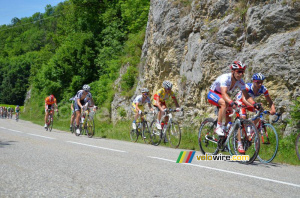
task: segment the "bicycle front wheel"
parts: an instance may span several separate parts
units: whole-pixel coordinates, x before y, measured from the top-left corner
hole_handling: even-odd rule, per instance
[[[218,145],[219,136],[214,132],[217,125],[217,121],[211,118],[206,118],[201,124],[198,135],[198,142],[200,149],[201,152],[205,155],[206,153],[215,155],[219,152]]]
[[[174,148],[178,148],[180,144],[181,140],[181,131],[178,123],[176,122],[172,122],[168,129],[168,134],[169,138],[170,146]]]
[[[143,125],[143,129],[142,133],[144,142],[147,144],[151,143],[151,134],[147,121],[144,121]]]
[[[85,121],[87,122],[86,125],[87,125],[86,130],[87,136],[90,138],[92,138],[94,134],[95,130],[94,120],[87,119],[89,120]]]
[[[296,139],[296,145],[295,143],[296,149],[296,153],[298,157],[299,161],[300,159],[300,133],[299,133]]]
[[[161,142],[162,136],[162,130],[158,129],[157,130],[156,124],[156,122],[157,121],[153,120],[150,126],[151,131],[150,138],[151,136],[151,141],[152,145],[158,146]]]
[[[277,153],[278,149],[278,146],[279,142],[277,133],[274,127],[270,124],[264,124],[263,128],[262,126],[262,131],[259,132],[260,138],[261,136],[260,143],[260,151],[258,156],[256,157],[263,163],[268,163],[272,161],[275,157]]]
[[[242,155],[238,152],[238,135],[240,132],[241,138],[241,142],[245,151],[245,154],[241,154],[244,155],[249,155],[249,159],[246,159],[246,157],[239,157],[243,160],[239,161],[240,162],[246,164],[251,164],[255,160],[258,155],[260,147],[260,140],[257,129],[256,128],[254,124],[249,120],[241,120],[241,126],[239,131],[235,130],[233,133],[233,140],[232,142],[234,150],[235,155]],[[232,148],[231,146],[230,149]]]
[[[138,136],[138,131],[133,129],[130,131],[130,137],[132,142],[137,142]]]
[[[48,126],[50,133],[52,131],[53,125],[53,118],[51,117],[49,126]]]

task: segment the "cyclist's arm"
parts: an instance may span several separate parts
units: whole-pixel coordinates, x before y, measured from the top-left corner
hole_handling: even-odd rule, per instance
[[[269,104],[270,110],[271,108],[270,113],[272,115],[274,115],[276,112],[275,106],[272,100],[268,94],[267,96],[265,96],[267,101]]]
[[[230,104],[232,101],[232,100],[227,93],[228,88],[226,87],[220,87],[221,91],[222,98],[224,99],[226,103]]]
[[[242,95],[242,100],[245,105],[248,106],[252,107],[253,106],[250,102],[246,100],[243,94]]]
[[[246,90],[242,90],[242,92],[246,100],[250,103],[252,104],[249,106],[253,106],[254,103],[255,105],[255,102],[251,96],[250,96]]]
[[[91,101],[91,106],[95,106],[95,104],[92,98],[90,99]]]
[[[137,112],[141,111],[140,110],[139,107],[138,109],[139,103],[137,102],[135,103]]]
[[[176,106],[176,108],[179,108],[179,105],[177,100],[176,97],[172,97],[174,102]]]
[[[45,103],[45,108],[47,111],[48,107],[48,106],[46,102]]]
[[[160,104],[160,98],[158,95],[157,100],[155,100],[155,104],[160,110],[161,111],[163,112],[163,110]]]
[[[71,103],[71,110],[74,111],[73,103]]]
[[[77,101],[78,106],[82,109],[83,107],[81,103],[80,102],[80,98],[78,98]]]

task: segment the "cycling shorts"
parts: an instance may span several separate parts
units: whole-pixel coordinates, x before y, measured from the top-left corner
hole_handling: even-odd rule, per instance
[[[208,98],[208,102],[213,105],[219,107],[221,106],[219,105],[218,102],[222,97],[221,93],[214,91],[210,90],[207,97]]]

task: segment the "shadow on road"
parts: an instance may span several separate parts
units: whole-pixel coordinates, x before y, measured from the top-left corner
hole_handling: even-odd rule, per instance
[[[8,145],[13,145],[11,144],[17,141],[1,141],[0,139],[0,148],[1,148]]]

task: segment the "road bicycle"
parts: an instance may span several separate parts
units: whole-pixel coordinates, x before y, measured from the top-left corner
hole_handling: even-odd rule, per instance
[[[271,124],[265,122],[264,115],[269,115],[270,113],[269,111],[265,111],[261,110],[258,116],[252,119],[253,120],[260,119],[257,125],[258,132],[261,138],[260,143],[260,151],[258,156],[256,157],[263,163],[268,163],[272,161],[275,157],[277,153],[279,144],[278,135],[275,129]],[[274,123],[278,121],[281,115],[282,114],[276,113],[275,115],[277,116],[275,120],[271,122]]]
[[[178,112],[177,110],[171,109],[165,109],[164,115],[163,115],[161,119],[161,124],[162,128],[161,130],[156,127],[156,116],[154,116],[154,118],[152,122],[150,127],[151,129],[151,141],[153,145],[158,146],[163,140],[165,143],[169,142],[170,146],[174,148],[178,148],[180,144],[181,140],[181,130],[179,126],[178,122],[174,121],[172,113],[174,112]],[[167,123],[164,123],[165,117],[169,117]],[[183,114],[183,109],[181,109],[181,117]]]
[[[16,122],[18,122],[19,118],[19,114],[20,113],[16,112]]]
[[[150,131],[147,119],[146,118],[146,114],[147,116],[148,112],[142,112],[141,116],[136,121],[136,129],[132,129],[130,133],[130,137],[132,142],[137,142],[139,135],[143,139],[146,144],[152,143],[151,142]]]
[[[234,113],[236,115],[235,119],[230,128],[224,131],[224,136],[218,136],[215,132],[217,125],[217,119],[210,118],[206,118],[201,124],[198,135],[198,143],[201,151],[204,155],[207,154],[217,155],[220,151],[223,152],[225,151],[230,153],[230,155],[242,155],[238,151],[238,141],[240,137],[243,148],[245,151],[245,155],[249,155],[249,161],[240,161],[241,163],[250,164],[255,160],[259,152],[260,144],[260,140],[257,129],[253,123],[249,120],[241,118],[241,108],[245,107],[241,105],[238,105],[229,116],[233,117]],[[250,133],[246,132],[250,131]]]
[[[53,109],[47,109],[48,113],[48,116],[46,122],[47,127],[45,128],[47,132],[49,130],[51,133],[53,126]]]
[[[74,120],[72,126],[72,133],[75,133],[76,136],[83,135],[85,134],[90,138],[94,136],[95,132],[94,116],[97,108],[96,106],[92,107],[87,107],[87,109],[83,111],[82,112],[80,116],[79,128],[80,132],[79,134],[77,133],[76,132],[76,117]]]

